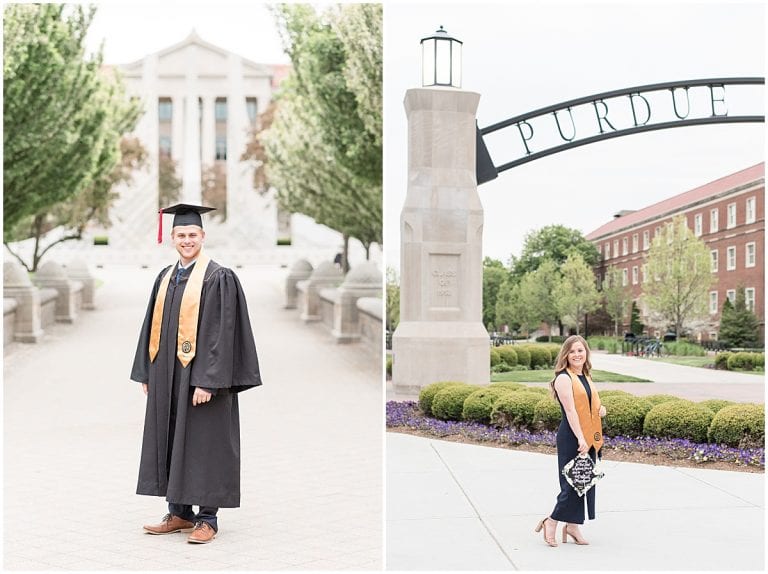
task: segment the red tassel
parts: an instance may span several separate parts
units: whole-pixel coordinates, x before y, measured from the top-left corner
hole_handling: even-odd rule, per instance
[[[158,236],[157,239],[158,244],[162,243],[162,221],[163,211],[161,208],[159,211]]]

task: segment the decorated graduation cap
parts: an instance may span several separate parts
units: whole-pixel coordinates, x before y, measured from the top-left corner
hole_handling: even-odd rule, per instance
[[[162,216],[165,214],[174,214],[172,228],[178,226],[195,225],[203,228],[201,215],[217,208],[185,204],[178,204],[159,210],[158,239],[158,243],[162,243]]]

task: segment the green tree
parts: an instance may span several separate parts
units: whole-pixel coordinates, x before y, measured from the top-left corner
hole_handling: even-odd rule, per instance
[[[616,267],[612,266],[607,270],[605,278],[603,282],[602,297],[605,310],[613,322],[614,337],[619,335],[619,323],[622,322],[626,314],[627,303],[632,299],[629,291],[626,287],[622,285],[622,275],[620,270]]]
[[[400,289],[399,280],[396,272],[393,268],[387,267],[386,274],[386,327],[389,332],[394,332],[399,323],[400,311]]]
[[[640,312],[636,301],[633,301],[631,308],[630,331],[636,335],[640,335],[643,333],[645,326],[640,319]]]
[[[495,330],[496,324],[496,311],[497,297],[501,286],[508,277],[508,272],[504,267],[502,262],[485,256],[483,263],[483,322],[489,331]]]
[[[160,154],[158,160],[158,186],[159,190],[158,197],[158,209],[163,208],[177,203],[181,195],[182,185],[182,180],[177,174],[177,162],[168,155],[164,154]]]
[[[222,221],[226,221],[227,215],[227,176],[225,162],[215,162],[213,165],[207,166],[203,169],[201,177],[201,196],[204,204],[217,209],[213,214],[213,218]]]
[[[137,141],[121,143],[123,135],[134,128],[140,113],[138,103],[128,100],[119,77],[100,70],[102,59],[101,53],[85,58],[84,39],[96,9],[77,5],[33,4],[27,5],[15,4],[4,7],[4,244],[29,269],[35,271],[41,258],[54,244],[81,237],[86,225],[92,220],[106,224],[108,208],[115,199],[114,186],[130,180],[130,172],[142,162],[143,150],[136,148]],[[33,260],[27,264],[8,243],[34,237]],[[61,229],[51,241],[43,237],[54,228]]]
[[[551,225],[528,233],[525,238],[522,253],[519,258],[511,257],[512,276],[519,279],[528,272],[535,271],[546,260],[548,259],[561,266],[572,252],[578,252],[589,266],[593,266],[599,261],[599,255],[597,249],[592,242],[586,240],[580,231],[560,225]]]
[[[495,324],[499,326],[507,325],[511,331],[517,331],[521,326],[516,307],[516,303],[519,298],[519,285],[514,283],[508,276],[501,285],[497,294],[495,313]]]
[[[381,51],[381,5],[353,4],[333,7],[320,14],[311,5],[283,4],[275,7],[274,11],[287,53],[292,61],[292,74],[283,82],[273,123],[260,137],[265,147],[267,178],[276,187],[280,204],[288,210],[305,214],[347,236],[358,238],[367,249],[374,242],[381,242],[382,226],[381,216],[382,156],[380,126],[371,131],[370,110],[359,103],[371,100],[364,93],[356,92],[365,82],[359,76],[367,68],[355,60],[363,55]],[[366,92],[381,92],[381,68],[367,70]],[[348,20],[367,23],[371,28],[350,32]],[[359,18],[355,11],[364,11],[365,17]],[[357,78],[350,86],[350,77]]]
[[[666,233],[661,234],[654,239],[647,257],[648,280],[644,285],[643,296],[649,308],[674,328],[679,338],[688,322],[707,316],[707,301],[709,289],[713,281],[709,251],[704,242],[697,238],[687,226],[685,219],[678,215],[667,228]]]
[[[719,339],[726,342],[733,347],[758,347],[760,338],[760,323],[755,313],[748,309],[746,305],[745,290],[743,286],[739,286],[736,291],[736,296],[733,306],[727,297],[723,305],[720,321]]]
[[[595,277],[591,267],[586,264],[582,256],[577,252],[571,252],[561,267],[562,278],[558,283],[554,291],[555,299],[555,306],[559,315],[565,324],[576,327],[576,333],[580,335],[580,327],[585,315],[599,307],[600,297],[595,284]]]

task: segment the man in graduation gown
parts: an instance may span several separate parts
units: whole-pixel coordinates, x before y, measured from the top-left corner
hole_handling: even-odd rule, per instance
[[[147,401],[137,494],[166,497],[169,511],[159,524],[145,525],[143,529],[152,534],[190,532],[188,542],[209,543],[219,530],[216,515],[219,507],[240,507],[240,451],[238,393],[261,384],[258,361],[243,290],[235,273],[209,259],[202,249],[204,237],[201,214],[212,209],[181,204],[160,211],[175,214],[171,236],[179,256],[179,262],[162,270],[155,280],[141,332],[130,379],[142,383]],[[200,507],[196,515],[193,505]]]

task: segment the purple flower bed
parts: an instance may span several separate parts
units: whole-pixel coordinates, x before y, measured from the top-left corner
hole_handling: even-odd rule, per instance
[[[386,419],[388,429],[402,427],[427,433],[437,437],[457,435],[473,440],[514,445],[526,444],[556,447],[556,433],[544,430],[535,432],[513,428],[496,428],[482,423],[458,421],[444,421],[423,415],[419,410],[417,402],[411,401],[402,402],[388,401],[386,407]],[[677,460],[688,460],[699,463],[708,462],[729,462],[739,465],[765,467],[765,448],[740,449],[721,445],[696,443],[685,439],[660,439],[647,437],[635,438],[618,436],[604,438],[605,447],[628,452],[664,455]]]

